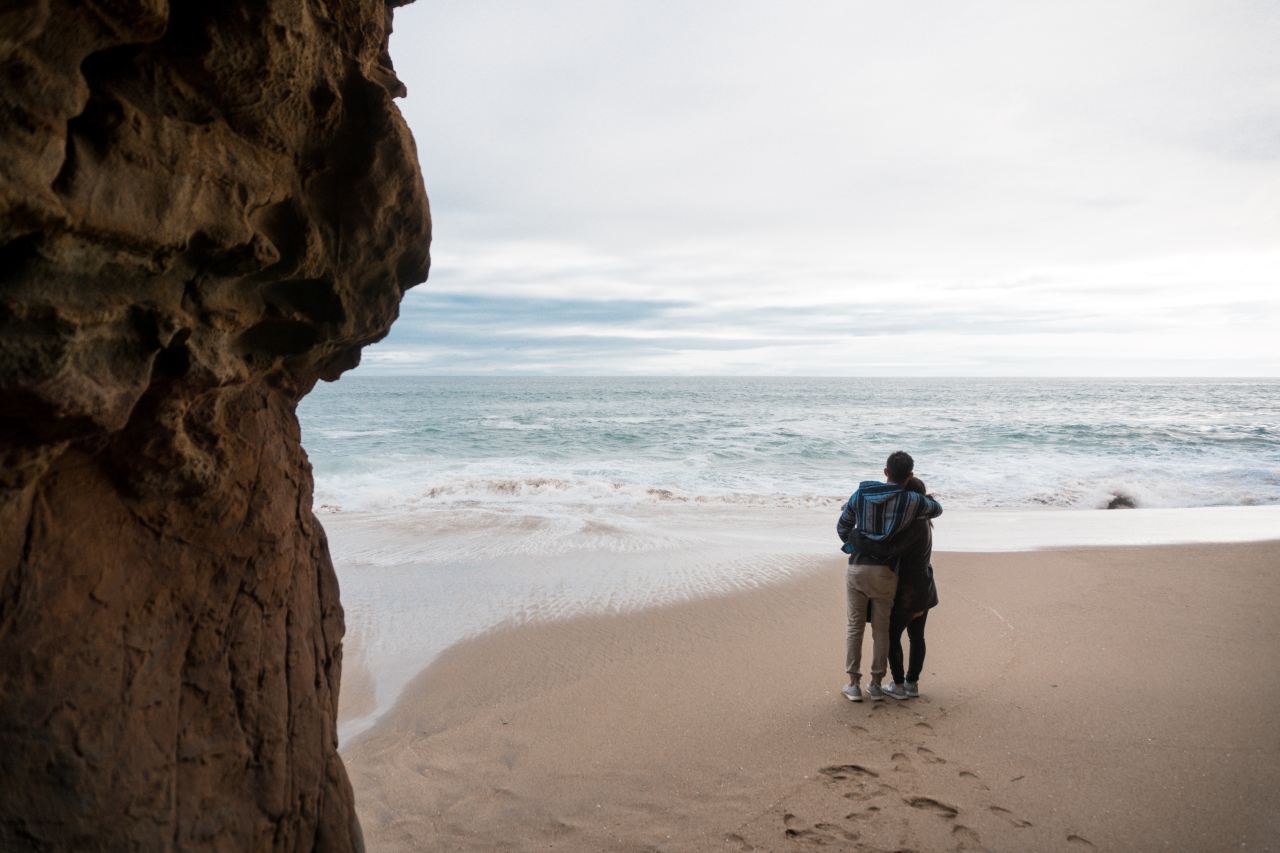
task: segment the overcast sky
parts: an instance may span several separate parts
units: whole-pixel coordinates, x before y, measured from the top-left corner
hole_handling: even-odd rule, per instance
[[[946,375],[1280,375],[1280,2],[1209,2],[742,2],[421,0],[396,12],[392,57],[410,95],[400,103],[418,142],[435,228],[431,279],[408,295],[390,337],[366,352],[363,373]]]

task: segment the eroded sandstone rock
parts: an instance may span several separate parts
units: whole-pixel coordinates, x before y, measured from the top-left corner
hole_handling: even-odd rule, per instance
[[[413,142],[391,98],[404,92],[386,56],[391,10],[382,0],[221,0],[214,2],[32,0],[0,9],[0,849],[359,849],[350,785],[336,750],[335,724],[343,619],[324,534],[312,511],[312,475],[299,441],[294,405],[312,386],[357,364],[361,348],[386,334],[404,290],[426,278],[430,224]]]

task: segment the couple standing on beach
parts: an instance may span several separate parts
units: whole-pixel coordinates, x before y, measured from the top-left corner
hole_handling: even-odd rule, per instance
[[[875,701],[887,695],[899,700],[918,696],[918,682],[925,655],[924,631],[929,609],[938,603],[931,564],[932,519],[942,514],[942,505],[926,493],[925,484],[914,476],[914,461],[907,452],[897,451],[889,455],[884,472],[887,482],[863,481],[844,507],[836,527],[845,553],[850,554],[846,578],[848,605],[846,667],[850,683],[841,690],[849,701],[862,701],[861,679],[862,643],[868,618],[872,624],[873,645],[871,677],[866,694]],[[904,674],[901,635],[906,630],[910,643],[909,667]],[[892,680],[885,685],[886,663],[892,668]]]

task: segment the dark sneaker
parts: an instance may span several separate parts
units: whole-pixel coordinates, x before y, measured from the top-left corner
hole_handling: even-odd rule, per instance
[[[919,696],[918,682],[905,681],[903,686],[906,698],[918,698]]]
[[[858,684],[848,684],[841,689],[842,694],[851,702],[859,702],[863,701],[863,695]]]
[[[875,682],[871,682],[868,686],[867,693],[870,699],[878,701],[883,699],[885,694],[881,685]]]

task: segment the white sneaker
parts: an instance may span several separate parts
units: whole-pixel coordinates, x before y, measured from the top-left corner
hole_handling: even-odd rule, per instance
[[[905,681],[903,686],[906,698],[918,698],[919,696],[918,682]]]
[[[872,682],[868,685],[867,694],[872,700],[878,701],[883,699],[885,694],[881,685],[875,682]]]
[[[859,702],[863,701],[863,695],[857,683],[844,686],[841,691],[845,698],[852,702]]]
[[[892,681],[882,685],[881,689],[885,696],[889,696],[897,700],[905,700],[909,698],[904,685],[899,685]]]

